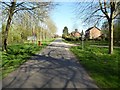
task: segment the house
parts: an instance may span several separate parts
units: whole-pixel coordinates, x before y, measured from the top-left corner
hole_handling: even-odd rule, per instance
[[[100,29],[94,26],[95,27],[92,27],[86,30],[85,33],[85,38],[90,39],[95,39],[99,38],[102,34]]]
[[[75,37],[79,37],[77,38],[81,37],[81,35],[76,28],[75,31],[71,32],[71,36]]]

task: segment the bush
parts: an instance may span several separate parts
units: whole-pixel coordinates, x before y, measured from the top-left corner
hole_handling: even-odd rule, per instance
[[[69,37],[65,38],[65,40],[69,41],[73,40]]]
[[[64,34],[62,34],[62,38],[66,39],[66,35]]]
[[[65,40],[70,41],[79,41],[81,39],[74,37],[66,37]]]

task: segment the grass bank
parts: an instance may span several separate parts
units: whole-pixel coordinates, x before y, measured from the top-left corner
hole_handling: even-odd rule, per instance
[[[38,52],[42,49],[46,47],[49,43],[53,41],[54,39],[50,40],[47,40],[42,42],[42,46],[38,46],[37,44],[31,43],[20,44],[8,45],[8,52],[2,52],[2,62],[1,66],[2,64],[2,69],[0,68],[2,71],[2,78],[6,77],[8,74],[16,69],[22,64],[28,60],[26,59],[28,59],[33,55]]]
[[[119,80],[120,82],[119,75],[119,70],[118,66],[120,61],[120,48],[114,49],[114,54],[112,55],[107,54],[108,52],[108,48],[98,47],[94,47],[87,45],[86,48],[85,46],[83,51],[81,47],[82,46],[71,47],[70,50],[76,55],[79,60],[79,61],[88,72],[90,76],[94,79],[97,85],[101,88],[116,88],[120,87]]]

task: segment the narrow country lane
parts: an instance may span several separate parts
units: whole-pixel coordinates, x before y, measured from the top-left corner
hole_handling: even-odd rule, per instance
[[[8,75],[9,76],[4,79],[3,80],[3,88],[98,88],[93,81],[86,72],[83,68],[78,62],[74,55],[69,51],[69,47],[72,45],[63,42],[61,38],[57,39],[44,49],[40,52],[42,53],[37,54],[34,56],[29,60],[27,62],[20,66],[21,67],[17,70]]]

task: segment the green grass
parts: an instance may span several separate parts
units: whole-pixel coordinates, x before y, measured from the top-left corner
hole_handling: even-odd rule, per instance
[[[91,40],[87,40],[83,42],[87,45],[99,45],[103,46],[104,45],[105,46],[109,44],[109,42],[107,41],[99,41]],[[64,39],[62,40],[67,43],[77,44],[81,44],[82,41],[81,40],[77,41],[68,41]]]
[[[94,47],[90,47],[89,45],[85,47],[83,51],[81,47],[82,46],[71,47],[70,50],[76,55],[80,62],[83,66],[88,72],[90,76],[94,79],[97,85],[101,88],[115,88],[120,87],[120,84],[118,83],[120,80],[118,76],[120,75],[118,75],[119,73],[118,64],[120,60],[120,48],[114,49],[114,54],[112,55],[107,54],[108,52],[108,48],[102,48]]]
[[[53,39],[51,40],[43,41],[42,44],[42,46],[38,46],[37,44],[31,43],[20,44],[10,45],[8,47],[8,52],[2,52],[2,78],[5,78],[8,74],[16,69],[22,64],[28,60],[26,59],[28,59],[33,55],[38,52],[45,47],[52,41],[53,41]]]
[[[104,41],[92,40],[85,40],[84,43],[86,45],[94,45],[105,46],[109,46],[109,41]],[[82,41],[81,40],[77,41],[68,41],[64,39],[63,40],[64,42],[74,44],[81,44]],[[120,45],[115,43],[114,44],[115,48],[116,46],[119,47],[120,47]]]
[[[2,50],[0,47],[0,81],[2,78],[2,67],[1,69],[2,65],[2,56],[1,58],[2,54],[1,50]]]

